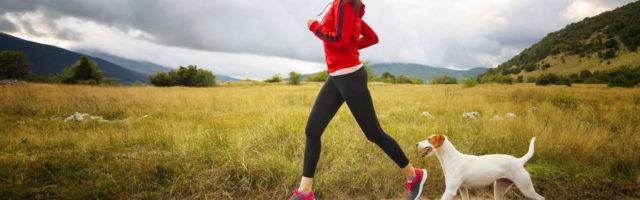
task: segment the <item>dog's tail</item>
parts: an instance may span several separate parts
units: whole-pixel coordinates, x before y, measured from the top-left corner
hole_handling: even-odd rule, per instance
[[[529,151],[524,156],[520,158],[520,160],[523,165],[532,157],[534,153],[534,149],[535,137],[533,137],[530,142]]]

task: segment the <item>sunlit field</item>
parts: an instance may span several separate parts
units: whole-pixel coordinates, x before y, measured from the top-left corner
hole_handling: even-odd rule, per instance
[[[245,82],[207,88],[111,87],[39,84],[0,85],[0,199],[287,199],[298,185],[301,176],[305,141],[304,130],[307,118],[322,83],[307,83],[297,86],[282,84],[256,84]],[[536,190],[548,199],[640,199],[640,89],[608,88],[604,85],[575,85],[569,88],[553,86],[542,87],[529,84],[501,85],[482,85],[478,88],[463,88],[459,85],[389,85],[370,85],[377,113],[384,130],[398,141],[414,166],[428,169],[429,176],[423,198],[439,198],[445,189],[442,170],[436,157],[421,158],[415,144],[433,134],[446,134],[459,151],[475,155],[501,153],[522,157],[527,151],[530,139],[537,136],[534,157],[524,166],[531,174]],[[374,144],[367,141],[345,104],[329,125],[323,136],[322,154],[315,179],[314,192],[318,199],[404,199],[406,194],[403,177],[398,167]],[[82,121],[64,120],[76,112],[99,116],[108,122],[91,119]],[[492,198],[491,186],[471,190],[473,197]],[[507,199],[524,199],[519,191],[513,187],[507,194]],[[480,112],[478,119],[462,118],[463,112]],[[507,113],[515,113],[515,118],[508,117]]]

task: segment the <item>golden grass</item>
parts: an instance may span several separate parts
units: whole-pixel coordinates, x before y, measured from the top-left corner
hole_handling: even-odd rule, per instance
[[[297,185],[301,176],[305,137],[303,129],[321,83],[307,83],[300,85],[235,83],[211,88],[104,87],[69,85],[29,84],[0,87],[0,197],[14,199],[85,199],[89,198],[114,199],[147,198],[178,199],[190,198],[217,199],[286,199]],[[640,170],[640,99],[640,89],[605,88],[601,85],[575,85],[571,88],[535,86],[531,84],[483,85],[479,88],[464,89],[460,86],[428,85],[370,85],[376,109],[384,130],[397,140],[414,165],[430,170],[424,197],[439,197],[444,189],[444,181],[439,162],[433,157],[420,159],[415,143],[437,133],[447,135],[460,152],[471,154],[505,153],[519,157],[525,154],[531,137],[537,137],[534,157],[525,166],[531,173],[538,192],[550,199],[601,199],[640,198],[640,187],[636,180]],[[343,106],[324,133],[322,154],[316,175],[315,192],[319,199],[367,198],[371,199],[400,198],[405,195],[400,169],[374,144],[370,143],[359,129],[347,107]],[[106,123],[94,121],[63,122],[62,118],[77,112],[123,121]],[[462,119],[462,112],[478,111],[483,116],[477,120]],[[513,188],[508,194],[509,199],[522,199],[521,193]],[[515,120],[504,116],[509,112],[517,114]],[[420,115],[425,111],[431,112],[433,119]],[[538,107],[538,112],[526,112],[530,107]],[[471,191],[476,193],[490,191],[486,188]],[[495,115],[501,116],[502,120],[494,120]]]

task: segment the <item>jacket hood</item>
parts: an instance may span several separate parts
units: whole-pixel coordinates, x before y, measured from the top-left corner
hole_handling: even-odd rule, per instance
[[[360,7],[359,12],[359,17],[362,18],[364,16],[365,12],[365,6],[363,3]]]

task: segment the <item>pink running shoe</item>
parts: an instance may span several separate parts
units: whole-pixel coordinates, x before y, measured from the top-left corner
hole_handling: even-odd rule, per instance
[[[407,181],[407,182],[404,187],[409,189],[409,194],[407,198],[407,200],[417,200],[420,196],[422,192],[424,183],[426,182],[427,177],[427,173],[426,169],[415,169],[416,176],[414,180],[412,181]]]
[[[315,197],[312,191],[305,195],[301,193],[297,191],[299,190],[294,190],[294,194],[291,196],[289,200],[315,200]]]

